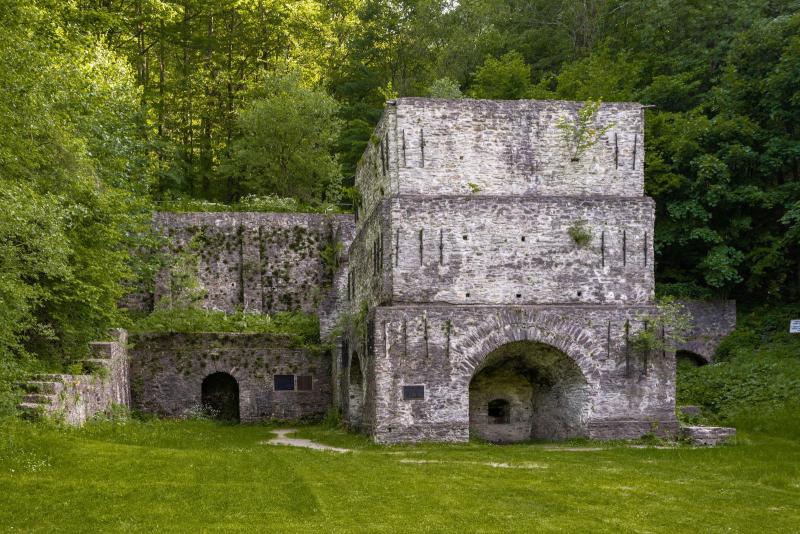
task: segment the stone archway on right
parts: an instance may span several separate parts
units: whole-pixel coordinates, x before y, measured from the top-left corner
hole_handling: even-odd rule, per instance
[[[590,388],[580,368],[572,358],[553,346],[535,341],[512,341],[496,348],[488,354],[473,374],[469,386],[469,414],[470,436],[492,442],[505,443],[539,439],[558,440],[586,436]]]

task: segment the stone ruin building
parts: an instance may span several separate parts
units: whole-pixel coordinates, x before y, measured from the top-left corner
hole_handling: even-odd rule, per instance
[[[495,442],[578,437],[635,438],[647,433],[675,435],[675,353],[638,354],[630,340],[654,312],[654,201],[644,194],[643,108],[635,103],[603,103],[592,122],[602,135],[581,154],[565,136],[563,125],[576,122],[582,103],[555,101],[497,101],[400,98],[388,104],[357,169],[356,184],[361,196],[355,215],[247,213],[158,213],[154,223],[180,251],[192,244],[199,252],[198,280],[206,292],[203,305],[210,309],[264,313],[297,310],[319,314],[321,336],[333,349],[313,351],[277,334],[141,334],[133,336],[126,373],[116,372],[128,394],[113,398],[143,411],[179,417],[205,403],[217,404],[228,417],[245,422],[318,416],[335,406],[349,426],[386,443],[426,440],[460,442],[476,437]],[[682,349],[707,363],[717,342],[736,324],[733,303],[699,303],[695,335]],[[40,400],[50,412],[61,410],[78,422],[95,410],[52,399],[51,391],[67,392],[80,377],[53,375],[37,380]],[[149,309],[172,298],[172,285],[167,272],[159,275],[154,292],[140,297],[139,306]],[[114,358],[98,364],[120,369],[120,344],[102,349]]]

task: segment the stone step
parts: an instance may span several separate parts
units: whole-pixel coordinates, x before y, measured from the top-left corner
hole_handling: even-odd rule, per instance
[[[51,394],[55,394],[62,389],[62,382],[42,381],[30,381],[28,382],[20,383],[19,387],[28,393]]]
[[[17,405],[17,407],[21,413],[21,417],[28,420],[35,420],[40,418],[46,414],[46,410],[45,405],[40,404],[36,403],[30,403],[24,402]]]
[[[49,382],[62,383],[72,378],[73,375],[65,374],[37,374],[32,377],[34,381],[44,381]]]
[[[38,393],[30,393],[25,395],[23,399],[23,403],[38,404],[50,405],[53,400],[55,399],[55,395],[51,395]]]
[[[105,359],[90,358],[83,360],[84,367],[89,373],[94,372],[101,368],[110,369],[112,364],[111,360]]]
[[[682,435],[691,440],[695,445],[714,446],[722,444],[734,437],[737,429],[729,427],[692,426],[691,426],[683,426],[681,430]]]

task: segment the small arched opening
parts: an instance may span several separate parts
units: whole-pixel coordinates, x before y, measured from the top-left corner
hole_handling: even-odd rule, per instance
[[[225,421],[234,421],[238,422],[240,419],[239,404],[239,387],[235,378],[230,374],[223,372],[217,372],[207,376],[202,382],[201,391],[201,399],[203,410],[210,416],[215,419]]]
[[[693,352],[685,350],[678,350],[676,353],[676,364],[681,367],[698,367],[703,366],[709,363],[703,356]]]
[[[349,422],[353,425],[358,425],[361,423],[363,402],[363,375],[359,358],[356,352],[352,352],[349,368],[348,393],[348,416]]]
[[[505,344],[488,354],[473,376],[469,388],[470,435],[492,442],[513,442],[531,439],[563,439],[585,435],[588,405],[588,385],[581,370],[572,358],[552,346],[532,341],[519,341]]]

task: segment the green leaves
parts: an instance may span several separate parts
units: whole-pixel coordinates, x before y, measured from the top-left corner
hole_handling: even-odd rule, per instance
[[[56,370],[88,349],[85,342],[103,335],[120,317],[116,304],[131,276],[127,254],[147,217],[142,217],[146,201],[133,197],[147,192],[144,146],[136,134],[139,123],[139,94],[126,61],[95,40],[77,32],[67,21],[71,7],[54,3],[14,1],[0,9],[0,122],[5,126],[0,133],[0,257],[0,359],[7,370],[16,366],[32,353],[47,363],[39,365]]]
[[[578,161],[584,153],[597,143],[600,138],[610,129],[615,125],[611,124],[605,124],[601,126],[596,124],[596,116],[601,104],[600,100],[590,100],[585,102],[578,112],[577,116],[573,121],[561,116],[557,122],[557,126],[561,131],[569,148],[572,150],[572,161]]]
[[[498,58],[488,57],[480,68],[476,69],[470,95],[476,98],[493,99],[519,99],[526,98],[532,87],[531,69],[519,52],[511,51]]]
[[[270,76],[263,91],[237,114],[238,135],[232,145],[230,160],[226,163],[224,172],[240,194],[274,194],[294,197],[307,202],[324,198],[336,202],[340,193],[341,168],[332,152],[341,130],[341,123],[337,116],[338,106],[334,99],[321,90],[306,88],[296,74]]]

